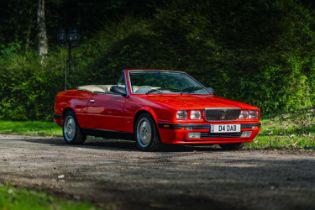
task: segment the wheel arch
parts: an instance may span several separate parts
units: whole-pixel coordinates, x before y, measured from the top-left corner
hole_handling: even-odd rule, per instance
[[[70,111],[74,113],[75,114],[76,114],[73,108],[69,107],[68,107],[64,108],[64,109],[62,113],[62,119],[64,119],[65,114]]]
[[[141,109],[137,111],[133,120],[133,131],[135,134],[136,124],[137,120],[141,114],[145,113],[149,114],[152,118],[154,120],[157,132],[159,133],[158,126],[158,120],[156,115],[153,110],[148,108],[143,108],[145,109]]]

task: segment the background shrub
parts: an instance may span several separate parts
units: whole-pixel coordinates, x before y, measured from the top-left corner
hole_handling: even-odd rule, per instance
[[[74,51],[74,67],[69,74],[69,87],[74,87],[85,84],[100,84],[113,83],[124,67],[135,68],[152,68],[177,69],[186,71],[206,85],[215,88],[217,95],[223,96],[242,101],[261,107],[264,114],[268,114],[282,111],[293,111],[307,107],[314,106],[315,96],[315,32],[315,18],[312,5],[303,4],[299,1],[289,0],[241,0],[233,1],[225,0],[219,1],[215,0],[207,1],[174,0],[158,5],[149,7],[151,14],[128,13],[119,19],[112,18],[98,19],[97,31],[87,30],[80,44]],[[39,60],[33,50],[25,50],[18,41],[0,46],[0,118],[17,120],[36,119],[52,119],[54,97],[58,91],[64,90],[63,76],[67,60],[66,50],[52,41],[52,48],[44,66],[39,64]]]

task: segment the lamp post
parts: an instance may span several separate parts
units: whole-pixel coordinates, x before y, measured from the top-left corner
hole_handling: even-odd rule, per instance
[[[74,28],[71,28],[67,30],[63,29],[60,29],[57,35],[57,39],[63,44],[67,44],[68,50],[67,68],[65,68],[64,77],[64,89],[67,90],[68,77],[68,73],[71,72],[72,68],[72,48],[76,46],[74,45],[79,41],[80,37],[78,30]]]

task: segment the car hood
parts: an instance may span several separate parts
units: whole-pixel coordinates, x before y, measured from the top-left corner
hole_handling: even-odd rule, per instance
[[[209,95],[187,95],[189,94],[181,95],[164,95],[152,94],[150,95],[142,95],[138,97],[140,97],[151,102],[156,103],[163,106],[167,106],[174,109],[194,109],[217,108],[231,108],[252,109],[258,109],[258,108],[247,104],[236,101],[230,100],[225,99],[220,97]]]

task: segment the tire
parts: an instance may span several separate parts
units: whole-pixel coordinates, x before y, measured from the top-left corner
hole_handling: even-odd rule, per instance
[[[140,150],[145,151],[155,151],[159,149],[161,145],[160,141],[155,122],[154,121],[150,115],[146,113],[142,113],[137,119],[135,126],[135,137],[137,144],[137,146]]]
[[[243,148],[244,144],[245,143],[234,143],[230,144],[220,144],[220,147],[225,150],[239,150]]]
[[[67,144],[76,145],[82,144],[85,142],[86,136],[87,135],[83,134],[76,119],[75,115],[71,110],[64,115],[63,130],[63,134],[64,140]]]

